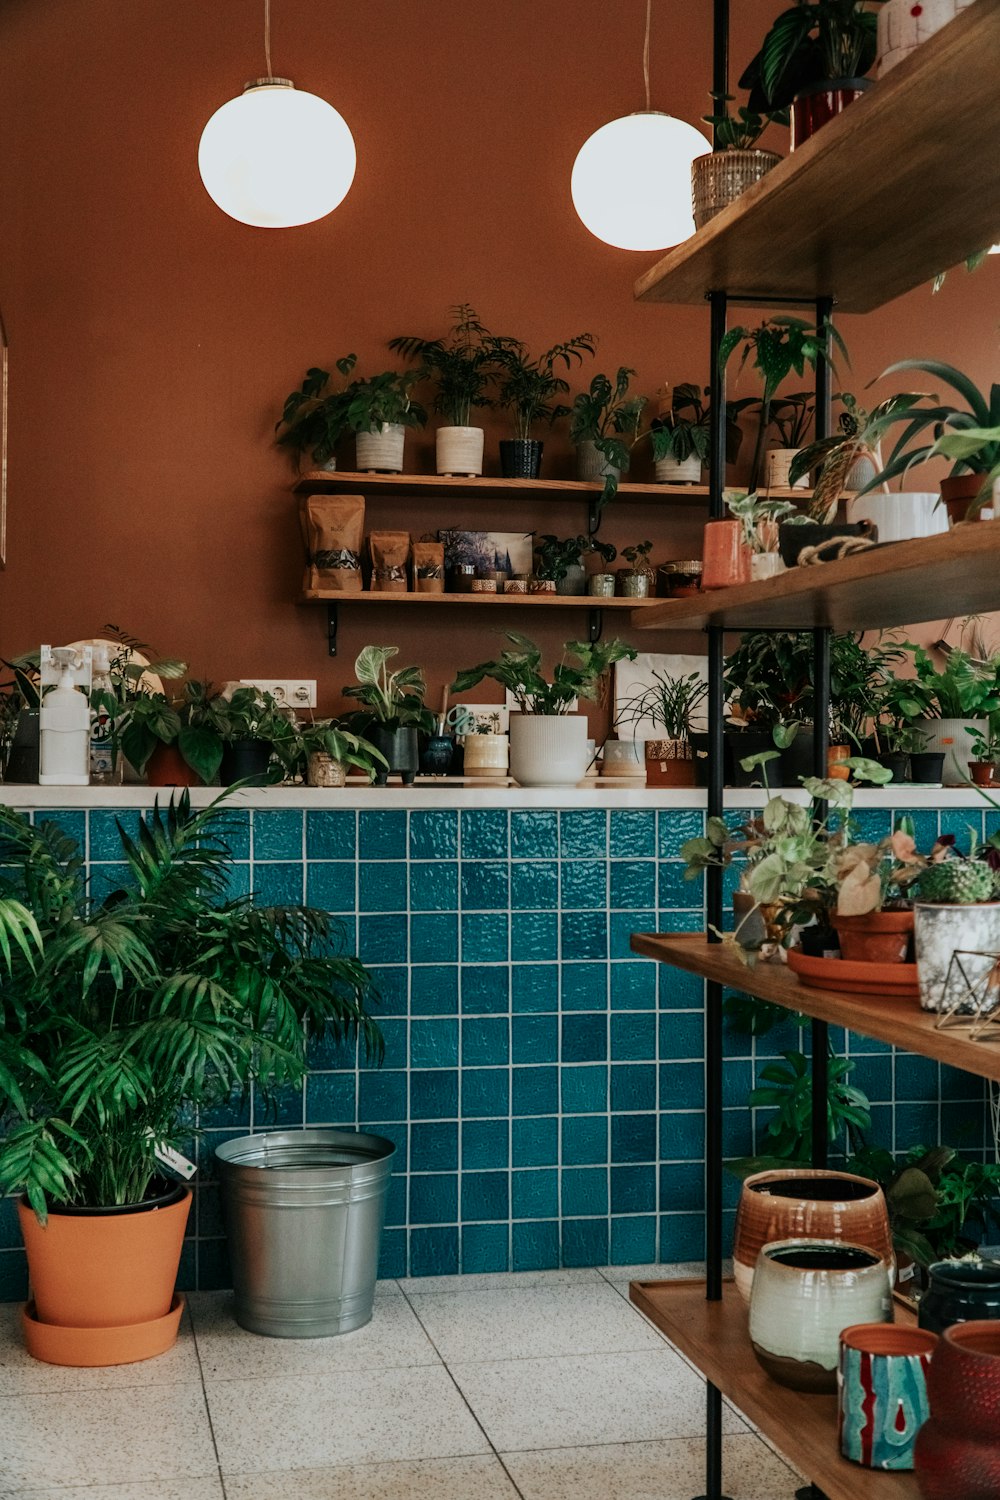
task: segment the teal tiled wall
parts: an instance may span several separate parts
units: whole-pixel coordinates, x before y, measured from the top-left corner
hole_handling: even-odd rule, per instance
[[[695,978],[632,956],[628,939],[635,930],[697,930],[703,926],[703,884],[684,882],[679,846],[702,829],[702,814],[692,810],[552,811],[383,811],[266,809],[235,814],[233,891],[255,891],[262,900],[315,903],[342,918],[349,943],[378,976],[386,1051],[384,1068],[374,1072],[325,1044],[314,1047],[305,1086],[282,1099],[275,1118],[283,1125],[342,1125],[372,1129],[391,1138],[398,1148],[383,1244],[384,1276],[698,1259],[702,1250],[703,1097],[702,986]],[[895,1149],[939,1138],[981,1151],[984,1139],[983,1087],[977,1080],[859,1037],[835,1038],[857,1060],[856,1080],[871,1096],[879,1141]],[[226,1285],[228,1270],[211,1160],[217,1142],[275,1122],[252,1100],[202,1120],[201,1177],[181,1274],[187,1287]],[[730,1036],[725,1070],[727,1154],[747,1154],[755,1146],[755,1121],[745,1102],[760,1061],[799,1043],[791,1024],[759,1043]],[[51,813],[84,842],[96,886],[118,878],[115,812]],[[0,1203],[0,1298],[24,1295],[24,1273],[12,1203]],[[891,815],[864,814],[878,835]],[[737,1183],[727,1182],[727,1209],[735,1207]],[[937,832],[937,813],[923,814],[930,836]]]

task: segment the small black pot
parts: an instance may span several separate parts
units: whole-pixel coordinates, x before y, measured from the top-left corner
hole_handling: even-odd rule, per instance
[[[910,766],[910,757],[907,753],[895,752],[886,752],[877,756],[877,760],[880,765],[891,771],[893,783],[904,782],[907,778]]]
[[[822,957],[827,954],[839,950],[839,943],[836,933],[830,928],[816,923],[801,928],[798,938],[798,944],[803,954],[812,957]]]
[[[863,537],[874,542],[878,537],[877,527],[867,520],[850,524],[831,524],[811,523],[795,524],[779,523],[779,552],[787,568],[797,566],[800,553],[807,548],[823,548],[829,546],[829,556],[825,557],[821,550],[820,560],[831,561],[836,554],[836,543],[846,537]]]
[[[243,779],[257,785],[263,785],[269,782],[269,767],[274,745],[270,741],[254,739],[238,739],[224,744],[220,768],[220,785],[227,786]]]
[[[726,729],[725,742],[729,766],[730,784],[734,787],[765,787],[765,769],[768,782],[772,787],[777,784],[780,762],[776,760],[768,762],[766,767],[759,766],[748,772],[740,765],[741,759],[775,749],[770,729],[747,728],[743,729]]]
[[[798,787],[802,778],[810,777],[815,774],[814,755],[815,735],[812,723],[801,723],[791,744],[781,751],[780,770],[782,786],[791,787]]]
[[[918,1318],[920,1328],[938,1333],[955,1324],[969,1321],[1000,1319],[1000,1262],[988,1260],[977,1263],[959,1261],[939,1261],[929,1268],[929,1289],[920,1300]]]
[[[499,444],[501,471],[502,476],[508,478],[538,478],[540,471],[544,443],[538,440],[513,439],[515,440],[501,440]]]
[[[10,784],[37,784],[39,779],[40,741],[40,709],[21,708],[10,748],[3,779]]]
[[[915,752],[909,756],[911,781],[915,784],[932,784],[941,785],[943,778],[945,756],[942,752]]]
[[[404,785],[412,785],[419,765],[419,755],[417,729],[413,727],[397,728],[375,725],[367,732],[367,736],[385,758],[389,765],[376,767],[375,784],[385,786],[390,773],[399,773]]]

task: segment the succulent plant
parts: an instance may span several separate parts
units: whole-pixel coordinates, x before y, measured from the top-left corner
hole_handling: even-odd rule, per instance
[[[918,884],[919,900],[963,904],[972,904],[992,900],[995,893],[995,874],[988,864],[975,860],[951,858],[930,865],[920,876]]]

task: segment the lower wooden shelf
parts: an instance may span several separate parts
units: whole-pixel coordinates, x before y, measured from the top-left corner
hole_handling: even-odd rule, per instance
[[[392,605],[405,604],[468,607],[559,608],[630,611],[652,606],[663,601],[652,598],[644,600],[632,598],[545,594],[474,594],[365,591],[354,593],[334,592],[307,588],[300,596],[300,602],[322,602],[339,605],[372,604]]]
[[[749,1341],[746,1308],[732,1282],[725,1285],[722,1301],[707,1302],[704,1281],[631,1282],[630,1299],[665,1335],[778,1449],[832,1500],[919,1500],[919,1490],[913,1474],[869,1470],[842,1459],[837,1446],[837,1397],[799,1393],[783,1387],[767,1376],[756,1360]],[[909,1321],[909,1315],[897,1309],[896,1321]]]

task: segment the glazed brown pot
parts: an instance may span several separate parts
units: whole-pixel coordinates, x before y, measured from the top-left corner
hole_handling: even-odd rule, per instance
[[[856,962],[877,963],[903,963],[906,959],[914,928],[913,911],[883,911],[848,917],[834,913],[831,918],[831,924],[837,932],[843,959]]]
[[[687,740],[646,740],[645,745],[646,786],[683,787],[694,787],[696,783],[696,770],[692,747]]]
[[[931,1416],[918,1433],[915,1451],[915,1471],[923,1500],[995,1500],[1000,1493],[1000,1325],[994,1321],[971,1321],[945,1329],[935,1352],[927,1379]]]
[[[895,1264],[885,1196],[878,1184],[855,1174],[801,1167],[758,1173],[745,1179],[737,1212],[733,1254],[735,1283],[745,1302],[749,1303],[755,1266],[763,1245],[787,1239],[836,1240],[863,1245],[881,1256],[894,1275]]]
[[[177,746],[159,743],[151,754],[146,766],[146,775],[148,786],[172,786],[187,787],[202,786],[202,780],[183,758]]]
[[[967,514],[970,506],[983,487],[984,474],[967,473],[946,478],[940,481],[940,492],[952,525],[968,520],[979,521],[983,520],[983,510],[979,509],[970,516]]]

